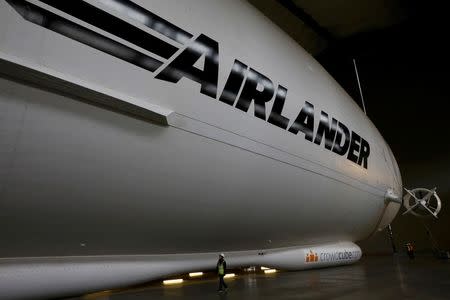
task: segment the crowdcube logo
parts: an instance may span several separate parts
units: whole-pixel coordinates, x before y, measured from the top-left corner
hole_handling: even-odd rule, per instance
[[[310,263],[317,262],[319,261],[319,257],[317,253],[316,253],[311,250],[310,251],[310,252],[306,254],[306,260],[305,258],[306,263]]]
[[[361,255],[361,251],[356,251],[358,250],[352,251],[347,251],[343,250],[345,251],[326,252],[320,253],[320,260],[326,262],[331,262],[342,261],[358,259]]]

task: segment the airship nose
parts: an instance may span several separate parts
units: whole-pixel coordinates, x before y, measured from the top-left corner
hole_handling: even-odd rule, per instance
[[[387,168],[386,172],[388,172],[393,181],[388,184],[392,190],[392,192],[400,197],[401,197],[403,193],[402,180],[400,170],[398,164],[392,151],[388,145],[386,143],[386,149],[385,156],[387,164]]]
[[[387,145],[387,151],[388,155],[386,155],[387,168],[385,171],[391,176],[386,176],[386,178],[391,178],[386,182],[387,186],[384,197],[384,210],[382,218],[378,226],[378,231],[383,229],[390,224],[397,214],[401,207],[402,203],[402,197],[403,193],[402,182],[400,171],[398,165],[394,156],[391,150]]]
[[[394,172],[393,176],[394,180],[393,189],[395,193],[401,197],[403,193],[402,177],[401,176],[399,168],[397,163],[394,158],[393,164],[394,166]]]

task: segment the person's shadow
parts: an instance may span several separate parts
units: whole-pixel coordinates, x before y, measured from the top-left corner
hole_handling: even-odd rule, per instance
[[[218,293],[219,298],[222,300],[222,299],[225,300],[227,299],[227,294],[229,293],[225,292],[221,292],[223,293]]]

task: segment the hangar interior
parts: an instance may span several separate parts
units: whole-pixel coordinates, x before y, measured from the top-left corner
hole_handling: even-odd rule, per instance
[[[370,0],[337,0],[333,1],[319,0],[248,0],[313,55],[362,108],[362,103],[353,62],[354,59],[357,66],[367,114],[389,144],[399,164],[404,187],[409,189],[420,187],[431,189],[435,187],[444,206],[437,220],[431,217],[421,219],[409,214],[402,217],[403,207],[392,224],[394,241],[397,251],[405,253],[405,243],[413,242],[417,251],[430,254],[434,248],[450,249],[450,237],[447,232],[450,225],[450,215],[446,201],[450,195],[449,174],[450,169],[447,112],[444,107],[449,98],[446,82],[449,63],[448,48],[445,38],[448,30],[440,1]],[[366,254],[387,254],[393,251],[387,230],[359,243]]]
[[[432,0],[426,3],[413,0],[247,0],[315,57],[367,114],[391,147],[400,167],[405,188],[437,188],[443,207],[438,220],[431,217],[419,218],[409,214],[402,217],[403,207],[392,224],[393,243],[400,255],[391,256],[393,249],[388,230],[381,231],[366,240],[358,242],[364,254],[374,258],[352,266],[315,270],[308,272],[280,272],[278,276],[267,276],[263,273],[249,275],[243,280],[231,281],[231,299],[254,299],[258,298],[289,299],[296,298],[300,294],[307,298],[341,298],[351,299],[411,296],[421,299],[431,296],[439,299],[445,290],[435,287],[448,287],[448,266],[433,259],[419,261],[415,266],[405,264],[405,242],[413,242],[419,255],[430,257],[435,249],[450,250],[450,238],[446,230],[450,225],[450,215],[447,205],[450,188],[448,181],[450,169],[449,150],[445,101],[449,99],[446,87],[448,61],[447,56],[445,10]],[[135,298],[169,298],[198,299],[215,295],[216,277],[201,282],[195,282],[182,289],[161,288],[161,281],[154,286],[136,287],[130,291],[108,291],[94,295],[81,296],[73,299],[127,299],[131,294]],[[364,101],[362,100],[354,66],[356,62]],[[398,279],[404,275],[406,280],[398,287]],[[375,296],[370,293],[375,290],[379,292]],[[420,285],[420,290],[413,289]]]
[[[410,214],[403,216],[404,206],[392,223],[393,241],[398,254],[394,255],[389,233],[386,229],[359,243],[365,255],[371,257],[353,266],[291,273],[280,273],[275,276],[255,274],[247,276],[242,280],[230,280],[231,292],[219,295],[220,299],[292,299],[301,295],[302,299],[400,299],[446,299],[448,265],[443,261],[431,258],[433,251],[450,249],[450,237],[447,232],[450,225],[450,213],[447,207],[447,200],[450,195],[449,175],[450,169],[447,113],[444,107],[449,98],[446,88],[446,71],[449,66],[447,55],[449,49],[445,44],[446,28],[445,19],[437,1],[426,2],[399,0],[248,0],[316,58],[357,103],[363,109],[353,62],[357,64],[367,114],[389,144],[399,164],[404,186],[409,189],[420,187],[431,189],[436,187],[443,206],[438,219],[431,217],[419,218]],[[216,278],[203,280],[203,284],[187,284],[182,287],[164,288],[148,286],[114,294],[123,299],[130,295],[163,299],[200,299],[214,297],[213,292]],[[418,256],[427,257],[408,265],[405,246],[408,241],[414,243]],[[109,299],[109,293],[93,295],[94,299]]]

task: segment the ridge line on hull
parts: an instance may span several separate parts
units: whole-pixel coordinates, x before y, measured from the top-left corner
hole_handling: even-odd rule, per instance
[[[191,252],[183,253],[167,253],[145,254],[113,254],[91,255],[71,255],[49,256],[40,256],[6,257],[0,257],[0,263],[4,263],[5,261],[24,260],[34,260],[32,259],[41,260],[50,259],[73,258],[87,259],[88,258],[128,258],[132,257],[139,258],[158,257],[179,256],[215,255],[216,253],[225,252],[237,254],[246,254],[256,252],[277,252],[297,249],[301,247],[303,248],[324,246],[329,245],[334,245],[350,243],[355,243],[352,239],[340,239],[336,240],[326,240],[319,243],[308,243],[282,247],[268,248],[257,248],[246,250],[242,250],[228,251],[221,249],[214,251]]]
[[[17,81],[35,85],[40,89],[48,89],[74,97],[78,100],[85,100],[89,103],[99,104],[104,108],[106,107],[120,113],[130,114],[161,125],[169,125],[173,111],[167,109],[136,98],[131,97],[98,85],[91,84],[81,79],[59,72],[55,70],[32,63],[6,54],[0,51],[0,76]]]
[[[351,178],[359,183],[376,190],[382,194],[378,194],[371,191],[366,190],[344,181],[334,177],[313,170],[306,167],[303,167],[293,163],[271,156],[267,154],[261,153],[242,146],[213,137],[204,133],[175,124],[176,120],[176,115],[184,116],[180,114],[175,112],[174,114],[175,116],[168,125],[183,131],[187,132],[221,143],[258,155],[268,158],[272,160],[286,164],[290,166],[304,170],[323,177],[333,180],[351,187],[371,194],[378,197],[384,197],[385,191],[377,187],[361,182],[358,180]],[[256,143],[259,143],[252,140],[245,137],[239,136]],[[262,143],[258,144],[261,144],[279,151],[278,149],[268,146]],[[283,152],[285,153],[289,155],[289,153]],[[194,121],[195,119],[190,118]]]
[[[318,162],[312,160],[290,152],[278,147],[272,145],[267,143],[262,142],[258,140],[232,131],[221,127],[190,116],[188,116],[178,112],[175,112],[176,115],[179,115],[207,125],[215,128],[235,135],[249,140],[262,145],[269,147],[273,149],[301,159],[336,173],[341,175],[345,177],[356,181],[362,184],[375,189],[383,193],[386,193],[385,189],[374,186],[367,183],[356,178],[334,169],[326,166]],[[170,126],[178,128],[171,123],[170,122]]]

